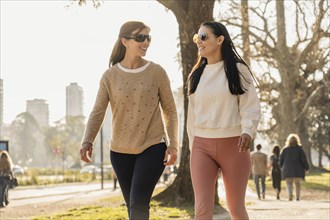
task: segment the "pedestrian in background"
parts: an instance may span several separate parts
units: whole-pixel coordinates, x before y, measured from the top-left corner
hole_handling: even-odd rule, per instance
[[[266,187],[265,182],[266,176],[268,172],[267,163],[267,155],[264,153],[260,151],[262,147],[259,143],[256,147],[257,150],[258,151],[251,154],[252,171],[254,183],[255,185],[258,198],[259,199],[261,199],[260,188],[260,182],[261,184],[261,188],[262,198],[265,199]]]
[[[123,24],[121,28],[110,58],[109,68],[103,75],[100,81],[99,88],[94,107],[89,117],[85,132],[81,149],[81,159],[86,162],[90,162],[90,157],[92,153],[92,145],[103,121],[106,110],[109,103],[112,111],[112,134],[110,146],[110,160],[116,175],[127,206],[129,219],[149,219],[149,204],[154,189],[165,167],[174,164],[177,158],[178,136],[178,121],[176,108],[168,76],[164,69],[159,65],[143,58],[146,54],[151,42],[150,28],[142,22],[130,21]]]
[[[232,219],[249,219],[245,206],[245,196],[247,183],[251,172],[250,148],[252,140],[255,136],[260,117],[260,104],[254,84],[252,74],[248,66],[238,54],[226,28],[223,24],[213,21],[207,21],[202,24],[193,39],[198,49],[198,59],[188,79],[188,89],[189,101],[187,126],[191,152],[190,165],[192,182],[195,196],[195,219],[213,219],[215,186],[220,168],[225,187],[228,208]]]
[[[280,166],[279,160],[280,156],[280,147],[276,145],[277,146],[274,146],[272,150],[272,155],[270,156],[269,165],[270,170],[271,168],[272,186],[276,193],[276,197],[278,201],[280,199],[281,185],[282,176]]]
[[[12,170],[12,166],[13,166],[12,160],[8,152],[6,151],[1,151],[0,154],[0,207],[4,207],[8,205],[9,203],[9,190],[11,182],[14,179],[14,175]]]
[[[113,190],[116,190],[117,188],[117,180],[118,182],[117,176],[114,170],[112,170],[112,174],[113,184]]]
[[[282,169],[282,175],[286,182],[286,187],[289,197],[289,201],[292,201],[294,197],[293,194],[293,184],[295,185],[296,193],[296,200],[299,201],[300,199],[301,182],[305,177],[305,173],[309,170],[309,166],[307,160],[306,155],[302,148],[299,136],[296,134],[291,134],[287,137],[285,145],[280,156],[280,166]]]

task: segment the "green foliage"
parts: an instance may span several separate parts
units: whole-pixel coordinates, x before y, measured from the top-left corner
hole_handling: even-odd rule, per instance
[[[65,162],[68,158],[75,164],[80,164],[80,158],[77,152],[77,147],[79,147],[81,143],[81,137],[83,136],[84,126],[85,128],[84,120],[84,116],[69,116],[64,119],[55,122],[55,126],[48,129],[45,133],[45,144],[49,150],[53,153],[55,157],[60,158]]]
[[[81,174],[78,170],[66,170],[64,174],[62,170],[48,169],[36,168],[31,168],[26,171],[25,175],[20,176],[16,176],[19,182],[19,186],[41,185],[49,185],[63,183],[85,182],[89,182],[93,181],[93,175],[91,174],[85,173]]]
[[[41,131],[38,123],[32,115],[26,112],[25,112],[16,116],[10,127],[10,134],[9,136],[11,148],[10,153],[11,157],[15,163],[19,163],[24,166],[34,161],[30,159],[36,158],[36,148],[38,141],[38,137],[40,137]]]

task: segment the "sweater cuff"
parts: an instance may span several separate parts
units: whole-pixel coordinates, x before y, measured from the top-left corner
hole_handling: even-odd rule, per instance
[[[82,145],[86,143],[91,144],[92,147],[93,145],[94,144],[88,141],[84,141],[80,144]]]
[[[178,149],[174,147],[166,147],[169,148],[176,150],[178,153]]]
[[[242,131],[242,135],[244,133],[249,135],[253,140],[255,136],[255,133],[252,129],[248,128],[243,128]]]

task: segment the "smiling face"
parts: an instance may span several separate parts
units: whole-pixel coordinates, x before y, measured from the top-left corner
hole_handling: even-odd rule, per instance
[[[208,63],[211,63],[218,62],[223,59],[222,58],[221,51],[221,46],[224,39],[222,35],[218,37],[212,32],[212,29],[206,26],[201,26],[198,32],[198,38],[195,39],[199,54],[201,57],[205,57],[208,61]]]
[[[133,38],[137,35],[144,35],[149,36],[149,29],[145,28],[140,31],[138,30],[133,31],[131,35],[132,36],[126,36],[130,38],[122,38],[122,42],[123,44],[126,48],[126,53],[131,54],[129,55],[135,56],[142,57],[146,55],[147,50],[150,45],[150,42],[147,37],[141,37],[146,39],[143,40],[145,41],[139,42],[135,39]]]

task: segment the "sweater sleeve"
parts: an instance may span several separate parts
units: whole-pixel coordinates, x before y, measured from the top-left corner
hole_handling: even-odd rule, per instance
[[[178,119],[176,107],[174,100],[173,95],[170,84],[170,81],[165,71],[165,70],[162,69],[161,73],[159,90],[159,94],[160,102],[163,113],[164,120],[167,134],[169,139],[169,146],[167,146],[175,149],[178,150]]]
[[[100,81],[98,93],[97,94],[95,103],[92,111],[90,114],[86,127],[83,138],[82,143],[86,142],[90,143],[93,143],[97,134],[99,131],[103,121],[109,101],[109,95],[106,86],[105,78],[105,74],[104,74]]]
[[[191,94],[189,97],[188,109],[187,122],[187,130],[189,142],[189,148],[191,152],[192,148],[192,147],[194,135],[194,128],[195,114],[193,108],[194,110],[194,94]]]
[[[248,69],[245,65],[241,64],[238,64],[238,67],[242,75],[241,80],[242,84],[246,90],[246,92],[242,95],[238,95],[239,101],[239,108],[241,117],[241,121],[242,133],[245,133],[254,138],[256,134],[261,115],[261,110],[260,103],[253,81],[251,74],[250,74]]]

